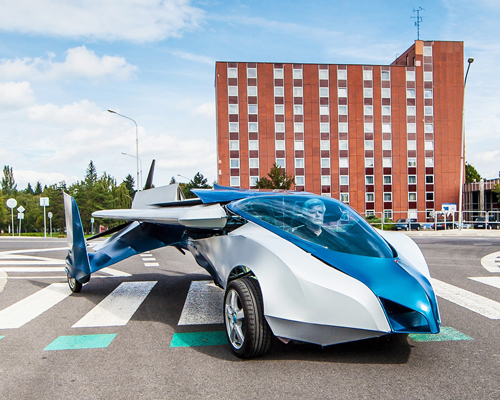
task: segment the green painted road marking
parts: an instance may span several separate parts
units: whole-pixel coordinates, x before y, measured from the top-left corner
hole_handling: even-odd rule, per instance
[[[0,336],[0,340],[5,337],[6,336]]]
[[[171,342],[170,347],[184,347],[205,346],[222,345],[228,343],[225,332],[223,331],[213,331],[211,332],[204,332],[182,333],[175,333],[173,337]]]
[[[442,327],[439,334],[410,334],[409,337],[415,341],[419,342],[442,341],[452,341],[469,340],[473,340],[472,338],[450,327]]]
[[[113,340],[117,334],[95,334],[93,335],[84,335],[62,336],[59,337],[46,347],[44,350],[62,350],[79,349],[100,348],[104,348],[108,347]]]

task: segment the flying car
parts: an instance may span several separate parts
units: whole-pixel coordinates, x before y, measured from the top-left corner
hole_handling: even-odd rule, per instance
[[[438,333],[440,328],[439,310],[426,262],[416,243],[402,233],[376,230],[349,206],[335,199],[303,192],[237,190],[216,185],[213,189],[195,189],[196,199],[180,199],[176,184],[137,192],[130,209],[99,211],[93,213],[93,217],[121,220],[125,223],[104,234],[113,235],[88,253],[77,205],[73,198],[65,194],[66,222],[70,249],[66,260],[68,283],[72,292],[79,292],[94,272],[137,254],[166,246],[173,246],[183,253],[189,251],[197,262],[225,292],[222,310],[228,340],[233,353],[242,358],[258,357],[266,353],[274,336],[284,341],[302,341],[324,346],[393,334],[424,333]]]

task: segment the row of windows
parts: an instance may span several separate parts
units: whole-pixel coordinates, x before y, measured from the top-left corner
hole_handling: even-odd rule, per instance
[[[374,202],[375,200],[375,194],[373,193],[365,193],[365,198],[366,202]],[[392,193],[388,192],[384,193],[383,194],[383,201],[386,202],[392,202]],[[408,193],[408,201],[417,201],[417,193],[415,192],[412,192]],[[426,201],[434,201],[434,193],[432,192],[427,192],[426,191],[425,196]]]
[[[259,168],[259,159],[257,158],[249,158],[249,168]],[[230,159],[230,168],[239,168],[240,166],[240,160],[237,158],[232,158],[234,159]]]

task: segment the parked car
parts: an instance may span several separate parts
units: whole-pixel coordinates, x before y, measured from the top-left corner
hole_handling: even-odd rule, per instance
[[[433,223],[431,229],[444,230],[457,229],[459,228],[459,224],[457,222],[449,221],[443,222],[445,221],[437,221],[436,226],[437,224],[437,229]]]
[[[488,220],[488,222],[486,222],[486,217],[477,217],[473,224],[473,228],[476,229],[500,229],[500,222],[495,220]]]
[[[395,229],[398,230],[403,230],[407,231],[410,230],[417,230],[417,231],[421,229],[421,225],[417,221],[417,219],[413,218],[411,219],[398,219],[396,222]]]

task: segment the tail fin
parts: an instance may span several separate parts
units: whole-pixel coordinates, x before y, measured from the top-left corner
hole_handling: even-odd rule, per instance
[[[78,208],[75,199],[64,192],[64,198],[65,214],[67,234],[68,245],[70,249],[66,258],[66,272],[72,277],[82,284],[89,281],[91,272],[89,258],[86,248],[86,244],[81,220]]]
[[[153,186],[153,178],[155,165],[155,161],[153,158],[152,163],[148,174],[146,183],[143,189],[143,190],[147,190],[152,188]]]

